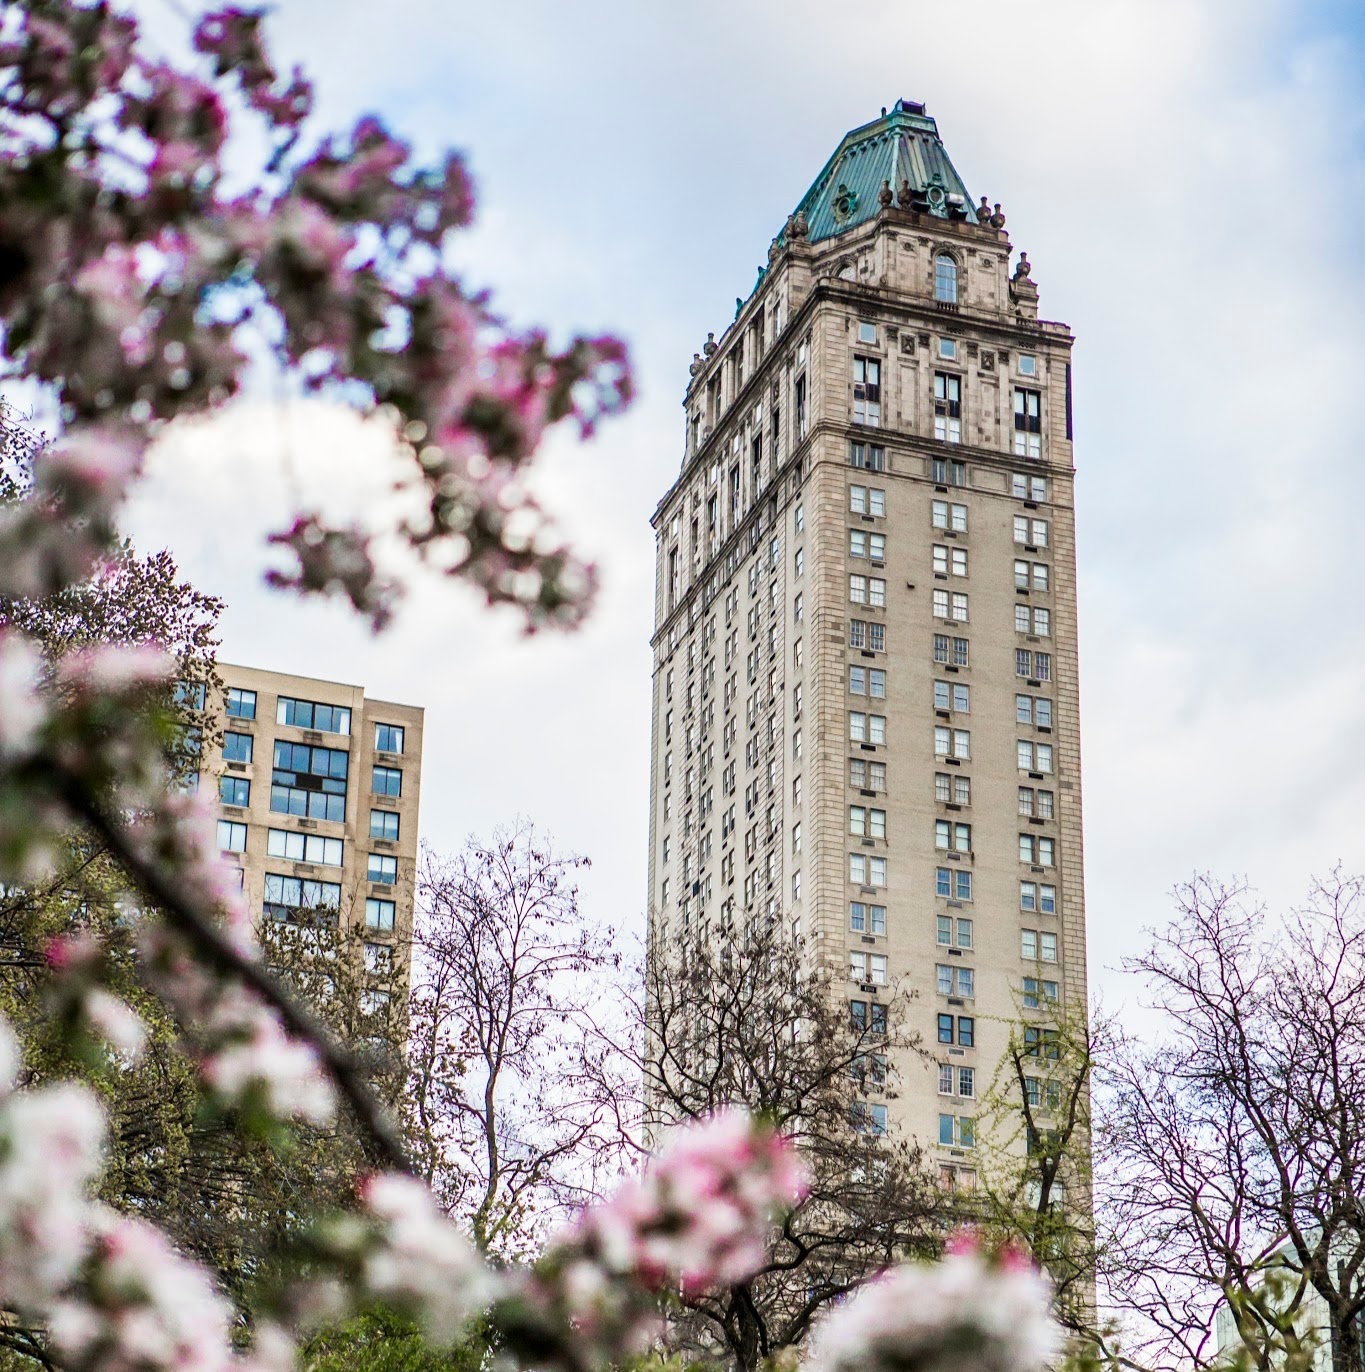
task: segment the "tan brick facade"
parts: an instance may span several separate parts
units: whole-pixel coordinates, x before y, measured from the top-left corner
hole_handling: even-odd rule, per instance
[[[363,932],[373,996],[405,995],[408,965],[404,949],[411,932],[418,835],[424,709],[367,698],[362,687],[222,663],[217,665],[225,694],[208,704],[212,736],[223,741],[205,761],[200,784],[218,799],[219,839],[225,860],[240,868],[248,909],[259,918],[333,920]]]
[[[888,1104],[945,1168],[973,1169],[971,1146],[939,1146],[941,1116],[971,1121],[1019,1012],[1044,1027],[1050,983],[1075,1008],[1086,996],[1069,329],[1040,319],[1027,267],[1010,276],[1011,244],[1001,226],[929,211],[905,189],[861,223],[813,241],[795,219],[774,244],[767,273],[713,349],[693,363],[682,474],[658,506],[649,872],[651,918],[674,928],[742,929],[748,919],[777,919],[864,1004],[886,1000],[885,984],[903,979],[914,990],[913,1025],[940,1065],[975,1069],[974,1095],[940,1094],[939,1071],[907,1060],[900,1097]],[[866,141],[891,138],[884,119],[851,134],[822,176],[836,179]],[[940,968],[952,968],[953,995],[940,994]],[[970,920],[970,947],[954,947],[961,921]],[[942,1016],[951,1016],[953,1043],[940,1043]],[[851,955],[867,955],[866,975],[852,972]],[[941,916],[950,920],[950,944],[940,943]]]

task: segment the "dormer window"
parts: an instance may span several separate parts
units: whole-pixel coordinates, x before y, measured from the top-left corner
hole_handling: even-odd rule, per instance
[[[935,260],[935,300],[943,303],[958,304],[958,270],[956,262],[948,253],[938,254]]]

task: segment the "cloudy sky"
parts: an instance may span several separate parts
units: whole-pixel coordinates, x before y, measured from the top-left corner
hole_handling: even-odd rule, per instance
[[[605,588],[595,620],[576,637],[530,639],[456,589],[417,586],[398,625],[377,641],[342,613],[299,606],[260,587],[266,491],[323,490],[332,509],[363,507],[381,485],[374,440],[338,414],[294,408],[283,423],[265,395],[229,423],[168,441],[129,523],[142,544],[169,544],[198,584],[226,597],[223,658],[361,683],[372,694],[427,707],[423,833],[441,847],[525,812],[595,864],[584,894],[602,918],[634,923],[644,905],[652,579],[651,509],[678,469],[688,359],[748,291],[771,238],[845,132],[902,96],[926,102],[971,193],[1003,202],[1013,242],[1030,253],[1045,315],[1075,330],[1082,694],[1092,975],[1111,999],[1125,994],[1112,969],[1169,907],[1169,888],[1196,868],[1249,877],[1269,900],[1290,901],[1333,862],[1365,870],[1365,461],[1365,253],[1365,20],[1359,0],[953,0],[865,0],[858,6],[808,0],[584,0],[475,5],[459,0],[276,0],[274,30],[280,55],[308,66],[333,124],[375,109],[425,149],[465,149],[480,188],[479,225],[462,249],[470,277],[490,283],[509,318],[567,331],[614,329],[633,345],[640,401],[587,448],[565,443],[546,453],[539,489],[603,569]],[[165,0],[146,0],[147,17],[168,23]]]

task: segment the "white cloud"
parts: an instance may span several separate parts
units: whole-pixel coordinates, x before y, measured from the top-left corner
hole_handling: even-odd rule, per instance
[[[275,19],[286,53],[311,67],[333,120],[378,105],[425,146],[468,146],[479,183],[483,218],[463,257],[513,317],[568,328],[616,326],[630,338],[640,370],[641,402],[585,450],[557,444],[541,478],[555,505],[605,565],[600,615],[576,638],[522,642],[511,619],[483,614],[462,592],[423,585],[395,632],[375,642],[340,615],[298,608],[258,590],[249,483],[227,460],[212,463],[194,499],[214,512],[211,537],[172,499],[140,528],[169,540],[205,586],[229,595],[227,656],[362,681],[371,690],[427,704],[430,726],[424,831],[443,844],[521,810],[595,859],[587,894],[607,917],[635,917],[643,902],[652,562],[648,514],[676,471],[686,360],[749,287],[771,237],[845,131],[900,96],[925,99],[970,190],[1003,201],[1012,235],[1033,260],[1046,314],[1075,328],[1083,703],[1092,971],[1099,977],[1168,906],[1164,893],[1195,866],[1247,874],[1287,900],[1337,857],[1365,866],[1357,823],[1362,710],[1359,382],[1363,362],[1360,37],[1333,27],[1331,12],[1278,0],[1060,0],[1024,11],[1006,0],[881,0],[854,9],[806,0],[657,6],[610,0],[566,6],[531,0],[516,10],[391,0],[381,22],[358,0],[283,0]],[[337,432],[299,425],[292,440],[333,460],[347,444]]]

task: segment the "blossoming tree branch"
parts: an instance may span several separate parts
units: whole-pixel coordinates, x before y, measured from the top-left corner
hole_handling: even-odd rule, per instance
[[[459,156],[426,167],[373,117],[338,135],[313,131],[309,82],[271,64],[258,12],[224,8],[199,20],[186,66],[151,54],[134,18],[104,4],[13,0],[0,17],[0,363],[5,378],[44,395],[57,427],[35,454],[21,497],[0,504],[0,602],[42,600],[93,576],[117,546],[117,516],[157,432],[168,422],[218,411],[242,391],[249,360],[267,357],[290,384],[379,414],[393,427],[395,480],[421,492],[421,514],[391,531],[442,571],[521,613],[528,629],[576,625],[592,601],[595,573],[559,540],[522,478],[546,431],[565,424],[584,434],[631,399],[629,360],[617,339],[582,336],[557,349],[541,331],[516,331],[448,268],[449,238],[471,222],[473,192]],[[310,1325],[377,1302],[416,1317],[436,1340],[450,1340],[475,1313],[491,1319],[502,1348],[523,1365],[584,1370],[616,1362],[649,1344],[669,1295],[742,1280],[760,1265],[775,1222],[803,1195],[803,1168],[790,1143],[765,1122],[731,1111],[675,1134],[645,1173],[551,1240],[534,1265],[493,1270],[408,1171],[400,1139],[349,1057],[267,970],[250,917],[218,861],[206,808],[174,787],[174,660],[154,647],[90,647],[49,662],[35,640],[0,623],[0,881],[38,880],[74,829],[103,846],[127,883],[140,982],[174,1014],[210,1107],[273,1142],[295,1125],[327,1123],[344,1103],[379,1163],[349,1206],[310,1218],[295,1262],[260,1299],[247,1344],[215,1282],[150,1222],[95,1199],[107,1123],[96,1092],[73,1082],[26,1088],[20,1041],[0,1022],[0,1302],[8,1325],[33,1332],[42,1362],[72,1369],[286,1369]],[[815,1354],[825,1368],[928,1365],[940,1352],[999,1369],[1034,1369],[1052,1347],[1043,1285],[1025,1266],[962,1252],[938,1269],[904,1269],[867,1288],[833,1318]],[[379,630],[402,589],[380,573],[366,532],[329,523],[307,504],[284,512],[273,540],[294,559],[273,581],[302,593],[342,595]],[[72,1032],[100,1047],[112,1076],[141,1052],[145,1026],[109,985],[100,939],[75,931],[48,949]],[[230,191],[225,162],[266,148],[248,190]]]

